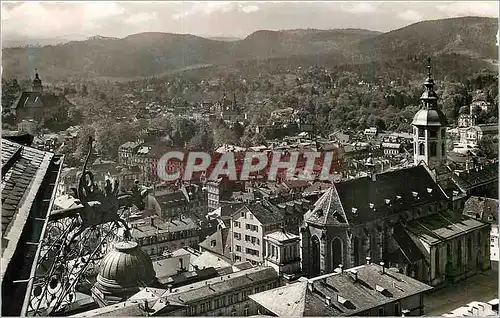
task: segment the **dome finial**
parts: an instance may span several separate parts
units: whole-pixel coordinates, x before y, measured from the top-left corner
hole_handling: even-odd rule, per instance
[[[428,77],[431,78],[431,59],[429,56],[427,59],[428,66],[427,64],[428,72]]]

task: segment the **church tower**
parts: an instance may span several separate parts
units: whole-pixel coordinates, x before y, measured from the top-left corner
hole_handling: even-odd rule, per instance
[[[446,134],[447,120],[445,116],[438,106],[438,97],[434,89],[435,85],[431,75],[431,71],[430,58],[428,58],[428,76],[424,84],[425,90],[420,98],[422,102],[422,107],[415,115],[412,123],[413,127],[414,145],[414,162],[416,165],[424,161],[430,169],[434,169],[446,164]]]
[[[42,82],[37,71],[36,72],[34,81],[33,79],[32,87],[32,91],[35,92],[41,92],[43,91],[43,87]]]

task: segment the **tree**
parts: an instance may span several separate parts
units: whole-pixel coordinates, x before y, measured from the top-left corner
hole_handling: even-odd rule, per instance
[[[498,157],[498,139],[497,137],[493,138],[492,136],[487,135],[482,137],[478,144],[478,147],[483,154],[489,159],[494,159]]]

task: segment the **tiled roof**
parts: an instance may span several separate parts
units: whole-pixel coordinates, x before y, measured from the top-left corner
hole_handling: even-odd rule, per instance
[[[161,222],[158,217],[153,217],[155,221],[154,227],[150,224],[149,220],[137,222],[133,223],[133,227],[131,233],[133,238],[149,237],[157,234],[178,232],[183,231],[190,230],[199,229],[199,226],[190,218],[183,218],[180,220],[172,220],[165,222]]]
[[[282,211],[278,208],[266,200],[262,200],[264,201],[248,204],[237,211],[232,216],[236,216],[243,211],[251,212],[259,222],[264,225],[269,224],[279,223],[284,221],[284,215]]]
[[[447,211],[449,212],[441,212],[433,214],[417,219],[408,222],[406,226],[407,232],[412,236],[430,245],[436,244],[453,237],[462,234],[471,230],[489,226],[488,224],[455,212]]]
[[[432,287],[399,273],[392,269],[386,269],[383,274],[380,265],[371,264],[345,270],[341,273],[332,273],[305,281],[301,281],[282,287],[249,296],[257,303],[278,316],[352,316],[397,300],[428,291]],[[384,288],[380,291],[377,290],[377,286]]]
[[[498,224],[498,212],[499,204],[498,200],[490,198],[473,196],[468,199],[465,203],[463,213],[464,214],[472,218],[476,218],[486,222],[490,222],[494,224]]]
[[[37,254],[42,246],[38,244],[43,238],[46,224],[53,202],[63,160],[62,156],[39,150],[4,139],[2,139],[1,151],[2,169],[1,195],[2,199],[2,287],[10,292],[3,295],[2,316],[22,316],[26,314],[21,308],[28,308],[23,305],[26,292],[32,288],[32,266],[37,260]]]
[[[25,224],[32,205],[39,188],[50,164],[53,154],[22,145],[3,139],[1,147],[2,171],[1,198],[2,196],[2,239],[6,238],[9,242],[7,247],[3,244],[2,248],[10,249],[12,241],[12,248],[15,248]],[[3,263],[2,270],[2,277],[7,266]],[[2,259],[10,253],[4,255],[2,251]]]
[[[370,177],[363,177],[334,184],[316,203],[314,209],[305,215],[305,220],[311,223],[320,224],[337,224],[346,219],[349,224],[361,224],[375,220],[385,216],[405,210],[410,210],[412,207],[430,203],[448,200],[441,189],[434,181],[427,169],[423,165],[392,171],[376,175],[376,182]],[[318,214],[319,210],[323,211]]]
[[[498,176],[499,172],[498,167],[498,163],[494,163],[492,164],[462,172],[458,174],[453,174],[452,177],[453,181],[463,190],[468,190],[480,185],[492,182],[498,182]]]

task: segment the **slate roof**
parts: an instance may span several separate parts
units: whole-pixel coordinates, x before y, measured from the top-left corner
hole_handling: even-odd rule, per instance
[[[469,190],[475,187],[480,185],[485,184],[492,182],[498,182],[498,176],[499,172],[498,167],[498,162],[497,162],[476,169],[472,169],[468,171],[464,171],[460,173],[452,175],[452,179],[457,185],[459,187],[465,191]]]
[[[481,227],[487,227],[490,225],[481,221],[480,221],[455,212],[448,211],[446,212],[440,212],[407,222],[406,229],[409,234],[417,239],[430,245],[436,244]]]
[[[473,218],[479,219],[485,222],[490,222],[494,224],[498,224],[498,212],[499,204],[498,200],[490,198],[483,197],[471,196],[465,203],[464,207],[463,214]]]
[[[363,177],[334,184],[316,203],[314,208],[305,215],[305,220],[310,223],[322,225],[332,225],[345,223],[354,224],[363,224],[406,210],[411,210],[412,207],[435,202],[440,202],[448,200],[440,187],[435,183],[428,170],[423,165],[392,171],[376,175],[376,182],[370,177]],[[323,212],[318,214],[319,209]]]
[[[363,312],[369,309],[378,307],[391,302],[431,290],[431,287],[414,279],[399,273],[392,269],[386,269],[383,274],[380,265],[371,264],[345,270],[341,273],[333,273],[311,279],[290,284],[285,286],[249,296],[252,300],[278,316],[352,316]],[[377,291],[377,286],[383,287],[385,291],[381,292]],[[327,297],[330,297],[331,303],[327,304]],[[358,273],[355,279],[354,272]]]

